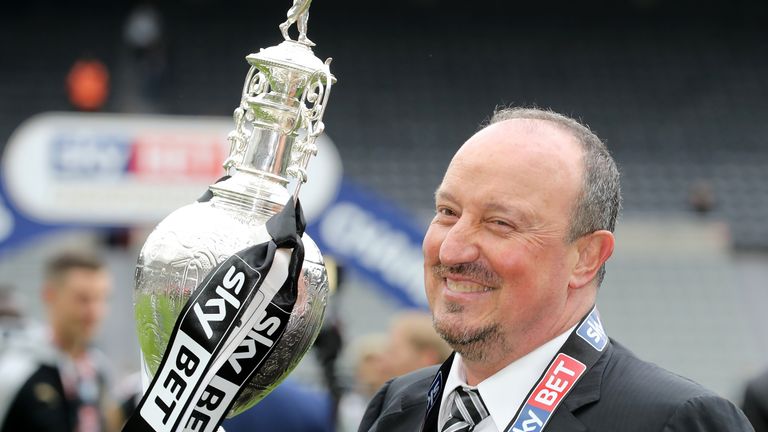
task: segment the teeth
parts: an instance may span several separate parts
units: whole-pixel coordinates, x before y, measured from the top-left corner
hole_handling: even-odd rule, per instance
[[[454,281],[446,279],[447,286],[450,291],[463,293],[484,292],[490,291],[493,289],[491,287],[483,286],[475,283],[469,282],[462,282]]]

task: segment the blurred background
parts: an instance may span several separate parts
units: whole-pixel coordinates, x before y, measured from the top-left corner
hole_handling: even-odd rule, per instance
[[[356,357],[350,350],[362,336],[387,331],[392,316],[401,310],[426,306],[420,287],[420,238],[433,214],[432,195],[453,153],[500,104],[535,105],[578,117],[606,141],[619,164],[625,202],[617,230],[617,249],[600,292],[599,305],[608,333],[645,358],[694,379],[739,404],[746,380],[768,364],[768,195],[768,3],[758,0],[504,1],[402,0],[379,2],[317,0],[311,9],[308,31],[318,58],[334,57],[331,68],[337,79],[325,117],[329,160],[309,175],[323,197],[310,221],[310,232],[344,275],[331,301],[333,324],[342,338],[343,351],[336,368],[342,386],[352,387]],[[139,357],[132,311],[133,272],[138,252],[149,230],[174,208],[194,200],[220,175],[220,157],[248,67],[244,56],[282,41],[278,28],[291,1],[185,0],[170,2],[41,0],[5,2],[0,19],[0,282],[13,288],[16,300],[28,317],[42,319],[40,292],[42,262],[61,249],[86,246],[99,250],[114,274],[115,287],[98,343],[112,363],[117,380],[137,370]],[[323,382],[316,357],[308,356],[295,375],[297,380],[320,387]],[[135,163],[140,152],[147,152],[145,165]],[[213,156],[189,162],[200,153]]]

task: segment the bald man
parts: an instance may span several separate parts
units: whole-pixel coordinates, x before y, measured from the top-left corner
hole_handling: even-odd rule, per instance
[[[455,154],[435,195],[435,214],[423,242],[425,287],[436,330],[455,352],[442,366],[423,369],[388,382],[372,400],[358,431],[365,432],[492,432],[587,431],[593,432],[752,431],[747,419],[734,405],[691,381],[640,360],[620,344],[608,338],[595,305],[606,262],[614,250],[614,228],[621,201],[618,168],[605,146],[588,128],[570,118],[547,110],[509,108],[497,111],[488,125],[469,139]]]

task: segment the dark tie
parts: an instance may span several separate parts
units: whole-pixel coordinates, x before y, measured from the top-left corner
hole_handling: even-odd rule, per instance
[[[489,415],[488,411],[479,394],[476,389],[471,389],[467,387],[459,387],[454,390],[453,398],[449,405],[450,407],[450,417],[443,427],[441,432],[470,432],[474,429],[475,425],[479,423]]]

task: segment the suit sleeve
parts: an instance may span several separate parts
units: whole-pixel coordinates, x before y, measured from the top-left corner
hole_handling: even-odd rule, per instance
[[[720,397],[707,395],[689,399],[676,410],[666,423],[662,432],[754,432],[753,428],[742,412],[730,402]]]
[[[358,432],[368,432],[380,416],[383,408],[385,399],[392,380],[390,380],[382,386],[369,403],[364,414],[358,429]]]

